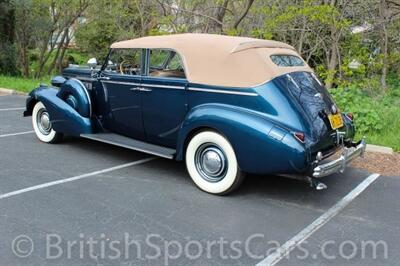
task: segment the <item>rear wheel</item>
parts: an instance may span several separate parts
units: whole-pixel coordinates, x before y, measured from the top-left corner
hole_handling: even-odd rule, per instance
[[[49,114],[42,102],[37,102],[34,107],[33,109],[32,116],[32,121],[33,127],[37,137],[42,141],[48,143],[55,143],[61,141],[63,135],[61,133],[57,133],[52,127]]]
[[[190,141],[186,150],[186,164],[189,174],[196,185],[202,190],[212,194],[223,195],[230,193],[240,185],[243,180],[244,175],[239,168],[234,150],[228,140],[220,134],[213,131],[203,131],[194,136]]]

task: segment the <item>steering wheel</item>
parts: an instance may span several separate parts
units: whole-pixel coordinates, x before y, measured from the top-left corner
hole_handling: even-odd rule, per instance
[[[133,60],[127,59],[128,60],[123,60],[120,64],[119,69],[121,74],[128,74],[135,75],[136,73],[136,71],[132,69],[137,69],[138,67],[138,66]],[[130,72],[129,74],[127,70],[131,71]],[[127,65],[127,67],[124,67],[124,65]],[[129,62],[129,66],[128,64]]]

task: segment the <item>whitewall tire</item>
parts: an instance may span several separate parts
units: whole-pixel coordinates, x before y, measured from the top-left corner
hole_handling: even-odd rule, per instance
[[[185,159],[188,172],[195,184],[202,190],[212,194],[223,195],[227,194],[237,188],[243,180],[244,176],[239,167],[233,147],[225,137],[218,133],[213,131],[202,131],[194,136],[187,145]]]
[[[52,127],[49,114],[42,102],[37,102],[34,107],[32,113],[32,121],[33,127],[37,137],[42,141],[46,143],[55,143],[61,140],[62,139],[62,135],[61,133],[57,133]]]

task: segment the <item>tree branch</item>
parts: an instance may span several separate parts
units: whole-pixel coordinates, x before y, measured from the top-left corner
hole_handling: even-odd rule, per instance
[[[184,9],[177,7],[171,6],[167,4],[160,2],[158,3],[162,5],[163,5],[171,9],[176,11],[180,11],[192,14],[196,16],[199,16],[204,17],[215,22],[216,23],[220,25],[224,24],[223,23],[217,19],[213,17],[203,14],[194,11],[186,10],[188,9]]]
[[[254,2],[254,0],[248,0],[246,8],[242,15],[241,15],[235,23],[233,28],[236,29],[237,29],[239,25],[242,21],[247,15],[250,9]]]

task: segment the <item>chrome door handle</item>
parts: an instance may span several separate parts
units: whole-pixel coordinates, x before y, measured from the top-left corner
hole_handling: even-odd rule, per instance
[[[100,78],[99,76],[99,80],[110,80],[110,77],[105,76],[101,76]]]
[[[135,88],[130,88],[130,91],[137,91],[150,92],[153,90],[149,88],[139,87],[133,87]]]
[[[153,90],[149,88],[140,87],[140,91],[146,92],[150,92]]]

